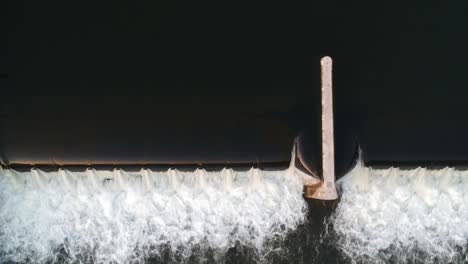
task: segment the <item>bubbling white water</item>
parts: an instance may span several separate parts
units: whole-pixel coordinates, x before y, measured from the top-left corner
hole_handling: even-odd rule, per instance
[[[398,263],[415,262],[464,263],[466,256],[468,241],[468,171],[462,171],[449,168],[438,170],[430,170],[423,168],[419,168],[412,170],[403,170],[396,168],[381,170],[372,169],[359,165],[338,182],[342,192],[342,198],[332,219],[333,226],[338,237],[338,248],[346,255],[355,261],[368,261],[374,263],[385,263],[392,261]]]
[[[304,221],[306,205],[302,198],[302,177],[292,168],[279,171],[264,171],[257,169],[242,172],[224,169],[220,172],[208,172],[202,169],[191,172],[185,172],[172,169],[164,172],[145,170],[138,172],[88,170],[80,173],[61,170],[54,172],[35,170],[24,172],[9,170],[0,171],[0,261],[24,261],[41,263],[54,260],[59,252],[65,252],[68,261],[73,262],[87,256],[97,263],[125,263],[135,260],[142,260],[152,254],[159,254],[162,247],[168,245],[183,258],[188,258],[193,247],[202,246],[223,252],[238,242],[252,247],[260,254],[266,254],[269,250],[264,244],[271,237],[284,237],[288,231]]]

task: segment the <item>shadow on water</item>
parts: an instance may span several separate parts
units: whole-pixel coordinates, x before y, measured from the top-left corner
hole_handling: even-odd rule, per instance
[[[332,234],[332,225],[329,220],[330,216],[332,215],[334,206],[327,205],[325,206],[315,201],[307,201],[308,205],[307,219],[294,230],[290,231],[285,238],[273,238],[266,242],[267,252],[257,252],[254,247],[237,243],[221,255],[210,248],[197,247],[191,252],[189,257],[185,260],[177,253],[173,254],[169,247],[165,250],[160,251],[161,254],[147,258],[147,263],[178,263],[182,262],[191,263],[224,263],[228,264],[259,263],[272,263],[276,264],[289,263],[350,263],[351,261],[341,254],[335,246],[336,240]]]
[[[307,219],[303,224],[299,225],[297,229],[289,233],[286,238],[283,245],[284,249],[283,254],[279,254],[271,259],[271,263],[346,263],[348,262],[339,252],[335,246],[336,240],[332,234],[333,230],[332,224],[329,220],[337,204],[336,202],[329,203],[313,200],[306,200],[308,205]]]
[[[267,252],[259,252],[252,246],[242,244],[238,242],[224,252],[220,252],[211,248],[200,245],[195,246],[187,256],[183,249],[173,250],[170,245],[165,245],[160,247],[156,250],[158,254],[149,255],[145,258],[147,263],[224,263],[228,264],[271,263],[343,263],[344,259],[340,258],[335,248],[330,245],[330,240],[323,239],[330,227],[327,220],[333,210],[329,207],[318,206],[312,202],[308,202],[309,208],[306,221],[298,226],[295,230],[290,231],[285,238],[275,237],[267,241],[265,247]]]

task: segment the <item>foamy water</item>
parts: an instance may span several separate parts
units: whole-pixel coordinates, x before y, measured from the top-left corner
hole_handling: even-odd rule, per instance
[[[193,248],[208,248],[220,256],[237,242],[253,248],[261,257],[273,249],[266,245],[267,239],[283,237],[304,220],[305,203],[302,198],[302,180],[294,170],[264,171],[257,169],[242,172],[225,169],[219,172],[209,172],[199,169],[193,172],[185,172],[174,170],[159,172],[147,170],[131,173],[120,171],[100,171],[72,172],[64,170],[48,173],[36,169],[30,172],[4,171],[0,177],[0,262],[11,261],[46,262],[65,256],[65,260],[71,262],[85,259],[101,263],[126,263],[133,260],[141,260],[161,253],[161,249],[167,249],[178,256],[182,262],[189,257]]]
[[[430,170],[423,168],[411,170],[402,170],[395,168],[379,170],[358,166],[346,176],[340,180],[339,185],[342,191],[342,199],[331,220],[338,238],[337,246],[341,252],[356,262],[384,263],[416,263],[466,263],[468,239],[468,171],[461,171],[450,168],[438,170]]]
[[[223,262],[230,249],[244,245],[248,252],[238,254],[255,254],[254,261],[267,262],[280,255],[280,261],[300,263],[323,263],[331,258],[350,263],[462,263],[468,262],[468,172],[447,168],[439,170],[418,169],[406,170],[395,168],[376,170],[359,165],[338,182],[342,197],[340,203],[328,221],[330,229],[322,226],[323,220],[314,218],[314,208],[310,209],[309,216],[315,219],[309,224],[306,219],[306,205],[302,197],[302,186],[305,175],[296,169],[293,163],[289,169],[277,171],[264,171],[257,169],[238,171],[227,169],[216,172],[208,172],[201,169],[189,172],[175,170],[126,172],[122,170],[72,172],[65,170],[50,172],[35,170],[24,172],[9,170],[0,171],[0,262],[69,262],[122,263],[147,260],[159,255],[161,261],[190,262],[194,254],[200,257],[196,262],[204,262],[203,252],[209,252],[211,261]],[[311,233],[318,229],[331,231],[318,237]],[[291,235],[290,240],[285,244],[280,243]]]

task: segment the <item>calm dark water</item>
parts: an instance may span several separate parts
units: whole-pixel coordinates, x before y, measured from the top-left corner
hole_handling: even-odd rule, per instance
[[[320,120],[320,58],[326,54],[334,58],[334,94],[336,145],[337,163],[347,163],[346,156],[353,151],[353,143],[358,140],[364,151],[366,161],[399,163],[427,161],[460,163],[468,161],[468,129],[466,99],[468,95],[468,63],[467,4],[463,1],[394,1],[390,4],[367,0],[356,3],[322,1],[288,4],[283,2],[253,3],[243,6],[229,4],[205,5],[194,3],[184,5],[146,1],[133,5],[122,3],[66,3],[35,6],[12,1],[7,12],[8,25],[0,51],[5,59],[0,60],[0,88],[2,95],[0,106],[0,157],[5,165],[24,160],[41,160],[46,164],[56,161],[102,164],[137,161],[143,163],[181,161],[234,160],[241,162],[286,160],[294,136],[301,130],[314,142]]]

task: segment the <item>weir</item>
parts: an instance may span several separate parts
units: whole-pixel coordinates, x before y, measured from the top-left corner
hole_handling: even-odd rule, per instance
[[[305,220],[306,205],[301,196],[304,173],[296,169],[291,161],[292,166],[283,170],[268,171],[256,168],[240,171],[227,168],[220,171],[209,171],[200,168],[193,171],[170,169],[163,171],[144,169],[137,171],[88,169],[84,171],[71,171],[66,168],[48,172],[35,168],[25,172],[6,168],[0,172],[0,261],[27,261],[32,259],[38,262],[51,261],[60,254],[67,262],[88,259],[101,263],[126,263],[130,261],[140,261],[163,254],[168,251],[185,261],[200,247],[212,250],[215,259],[221,260],[228,250],[239,244],[252,247],[261,260],[274,248],[267,242],[272,239],[282,239]]]
[[[167,253],[174,262],[190,262],[194,256],[206,254],[215,262],[224,262],[230,253],[243,254],[246,247],[250,250],[255,262],[266,263],[275,258],[290,260],[297,255],[294,250],[300,251],[300,263],[303,252],[316,252],[322,243],[334,248],[333,254],[351,262],[375,263],[400,262],[418,262],[460,263],[468,261],[468,172],[450,167],[439,169],[424,168],[406,169],[395,167],[380,169],[366,166],[361,154],[355,167],[343,176],[336,173],[332,75],[332,61],[329,56],[321,59],[321,153],[320,160],[308,159],[301,148],[306,148],[298,136],[290,142],[288,153],[270,154],[264,146],[256,153],[243,157],[209,155],[205,158],[192,159],[181,150],[181,159],[158,159],[163,153],[143,148],[134,150],[136,154],[120,153],[122,159],[106,157],[106,151],[93,153],[88,159],[89,148],[80,149],[77,156],[60,154],[57,159],[53,147],[41,154],[38,145],[25,147],[20,140],[12,143],[5,143],[1,153],[0,180],[0,262],[30,262],[45,263],[57,261],[67,263],[84,262],[113,263],[144,262],[155,257],[167,260]],[[315,219],[323,208],[306,205],[318,201],[339,201],[328,216]],[[313,232],[319,233],[318,237],[311,237]],[[300,229],[303,236],[296,234]]]
[[[411,262],[418,263],[465,263],[468,257],[468,171],[448,167],[437,169],[431,169],[420,167],[413,169],[402,169],[395,167],[376,169],[364,166],[362,162],[358,162],[357,166],[338,182],[342,195],[340,202],[330,221],[333,225],[338,244],[343,254],[357,262],[372,263],[386,263],[390,262],[403,263]]]
[[[200,185],[207,176],[202,164],[221,166],[233,163],[242,166],[249,166],[249,163],[268,167],[273,164],[280,164],[285,162],[283,153],[277,156],[270,151],[266,152],[260,152],[254,148],[254,157],[234,157],[231,153],[221,160],[215,153],[208,158],[197,159],[188,157],[184,152],[178,151],[182,158],[175,158],[171,160],[165,156],[163,151],[147,151],[148,146],[140,146],[134,153],[119,152],[115,160],[116,152],[109,152],[110,147],[101,148],[97,151],[91,152],[87,149],[83,151],[81,145],[72,145],[68,148],[71,154],[56,150],[64,148],[64,144],[58,144],[51,137],[53,144],[49,146],[34,145],[43,143],[36,141],[29,146],[25,146],[24,142],[13,137],[8,139],[8,132],[4,145],[0,150],[1,163],[5,168],[14,167],[31,168],[30,176],[40,188],[46,188],[45,183],[55,176],[47,176],[34,167],[58,168],[56,173],[65,186],[71,186],[76,179],[81,179],[83,174],[87,177],[89,183],[92,188],[97,188],[98,182],[105,180],[115,182],[115,185],[124,188],[130,175],[142,179],[146,189],[156,181],[151,179],[153,174],[143,167],[158,165],[168,165],[172,167],[165,172],[170,178],[173,185],[178,185],[175,166],[184,165],[198,165],[199,169],[192,171],[197,178],[201,178]],[[294,147],[291,156],[291,164],[295,166],[297,157],[298,166],[304,170],[295,170],[302,175],[304,180],[304,197],[313,199],[329,201],[339,199],[335,184],[335,166],[332,77],[332,59],[327,56],[321,59],[321,74],[322,78],[321,101],[321,131],[322,153],[321,157],[322,171],[322,178],[318,172],[318,166],[305,160],[301,152],[296,151],[299,143],[297,137],[293,143]],[[75,176],[69,179],[67,175],[72,173],[66,170],[67,167],[81,167],[88,166],[98,166],[111,167],[111,169],[99,171],[89,168],[82,172],[75,172]],[[14,185],[26,181],[15,178],[13,171],[6,169],[8,175]],[[119,167],[131,165],[137,172],[130,173],[122,171]],[[255,168],[250,175],[257,179]],[[167,155],[175,155],[170,150]],[[226,170],[217,173],[224,175]],[[19,124],[13,122],[12,128]],[[37,151],[43,148],[47,149],[42,152]],[[108,141],[105,137],[100,141]],[[299,146],[304,149],[309,146]],[[96,141],[92,137],[90,141]],[[75,149],[79,150],[77,155]],[[70,144],[68,139],[66,144]],[[78,133],[77,137],[81,137]]]

